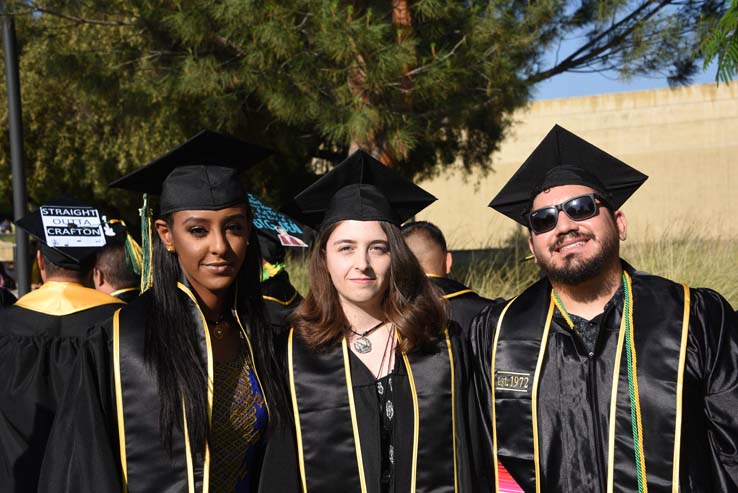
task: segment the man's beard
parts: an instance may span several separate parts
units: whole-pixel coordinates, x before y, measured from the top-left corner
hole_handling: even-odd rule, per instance
[[[563,260],[564,264],[561,268],[539,261],[540,266],[551,282],[559,284],[570,285],[578,285],[597,277],[610,262],[619,257],[618,246],[616,237],[611,234],[603,238],[601,242],[601,251],[592,258],[583,259],[576,255],[573,255]],[[568,240],[579,238],[593,240],[594,236],[576,233],[563,236],[559,238],[554,248],[561,242]]]

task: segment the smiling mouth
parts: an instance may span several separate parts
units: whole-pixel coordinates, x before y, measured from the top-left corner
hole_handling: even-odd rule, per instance
[[[229,263],[217,263],[215,264],[204,264],[204,267],[208,270],[214,273],[226,273],[233,269],[233,264]]]
[[[560,236],[555,244],[549,248],[550,252],[564,253],[584,246],[589,241],[594,239],[594,236],[590,234],[585,234],[581,232],[576,233],[571,233]]]
[[[582,240],[572,243],[571,243],[557,249],[560,253],[563,253],[572,249],[583,246],[586,242],[586,240]]]

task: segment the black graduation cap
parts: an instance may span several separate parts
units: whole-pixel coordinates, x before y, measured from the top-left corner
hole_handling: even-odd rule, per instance
[[[399,225],[435,201],[435,197],[410,181],[384,165],[364,151],[358,150],[299,194],[283,210],[290,215],[305,224],[316,229],[322,228],[343,220],[384,221]]]
[[[219,210],[245,201],[245,194],[238,178],[239,173],[268,157],[273,152],[260,146],[247,143],[227,135],[207,130],[203,130],[184,143],[141,168],[130,173],[112,182],[109,186],[118,188],[161,196],[160,205],[160,214],[164,215],[181,210]]]
[[[592,188],[600,193],[614,210],[619,209],[632,194],[647,180],[647,176],[560,126],[556,124],[490,203],[489,206],[523,225],[528,226],[526,215],[530,210],[533,199],[542,191],[558,186],[567,185],[583,185]]]
[[[46,260],[58,266],[69,270],[80,271],[86,267],[86,261],[90,259],[107,243],[102,229],[100,215],[98,210],[69,197],[63,197],[48,202],[37,210],[16,221],[16,226],[26,231],[37,239],[41,244],[41,248]]]
[[[106,245],[115,244],[124,244],[128,236],[129,232],[127,226],[124,221],[103,215],[102,218],[103,219],[102,223],[103,231],[106,237]]]
[[[305,238],[305,232],[300,224],[288,216],[269,207],[249,192],[248,200],[253,212],[253,224],[257,231],[262,258],[268,262],[273,264],[283,262],[286,252],[285,247],[308,247]]]

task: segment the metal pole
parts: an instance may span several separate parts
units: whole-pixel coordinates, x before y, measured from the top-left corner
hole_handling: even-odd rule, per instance
[[[16,221],[25,215],[27,210],[26,184],[23,157],[23,143],[19,75],[17,49],[14,20],[13,16],[6,11],[5,1],[0,0],[0,10],[2,14],[2,32],[6,77],[10,141],[14,215]],[[26,294],[30,289],[30,271],[27,233],[21,229],[16,227],[16,239],[15,260],[18,291],[19,296]]]

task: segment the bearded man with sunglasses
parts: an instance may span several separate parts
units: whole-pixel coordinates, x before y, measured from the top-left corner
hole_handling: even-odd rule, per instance
[[[636,270],[619,258],[619,243],[627,237],[627,221],[620,207],[648,177],[561,127],[556,125],[489,205],[530,229],[529,246],[544,276],[509,303],[487,307],[473,322],[471,336],[478,363],[475,387],[486,426],[487,461],[479,466],[496,491],[507,491],[500,472],[509,473],[525,492],[738,492],[738,319],[727,301],[710,289],[696,289]]]

